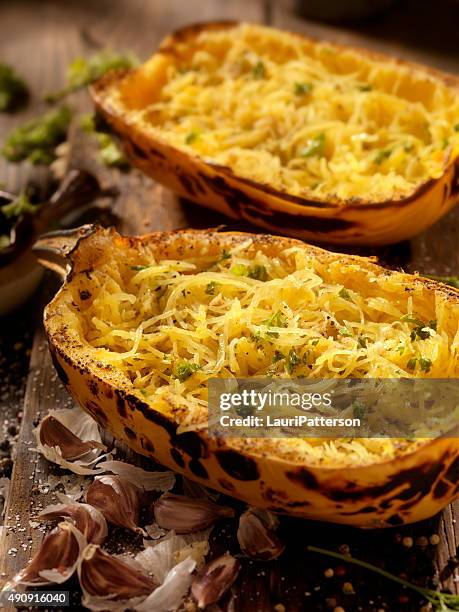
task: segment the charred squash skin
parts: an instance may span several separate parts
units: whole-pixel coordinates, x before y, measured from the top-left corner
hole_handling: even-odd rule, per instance
[[[388,244],[409,239],[427,229],[450,210],[459,200],[459,157],[452,150],[445,160],[442,176],[428,180],[415,189],[409,196],[376,202],[351,199],[339,202],[325,199],[308,199],[277,190],[269,185],[256,182],[237,175],[228,167],[218,165],[175,147],[162,140],[144,132],[129,116],[129,112],[112,103],[113,92],[127,91],[133,105],[148,101],[148,84],[156,83],[160,88],[164,62],[174,55],[174,44],[187,42],[204,29],[218,29],[235,27],[236,23],[209,23],[183,28],[165,39],[152,59],[137,71],[109,73],[90,87],[95,108],[104,118],[121,141],[128,159],[143,172],[181,196],[232,218],[247,221],[268,231],[317,242],[373,246]],[[459,78],[407,62],[398,62],[410,67],[432,73],[459,91]],[[360,54],[393,62],[393,58],[359,49]]]
[[[152,234],[143,237],[123,238],[114,232],[99,229],[80,240],[70,256],[72,266],[65,283],[45,311],[45,326],[52,358],[58,374],[75,401],[116,438],[138,452],[205,485],[257,506],[265,507],[275,512],[367,528],[394,526],[431,517],[459,495],[459,448],[456,431],[449,436],[421,442],[414,451],[400,455],[389,461],[359,467],[329,468],[298,463],[267,454],[256,443],[212,438],[204,431],[176,432],[179,424],[172,416],[161,413],[135,395],[125,382],[120,382],[116,369],[106,364],[92,360],[83,346],[70,337],[65,311],[65,302],[72,287],[84,292],[86,274],[97,268],[99,258],[114,244],[131,248],[146,243],[153,246],[158,257],[180,257],[186,247],[205,241],[210,245],[228,247],[246,240],[249,235],[240,233],[222,234],[188,231]],[[292,246],[296,242],[289,239],[261,235],[253,237],[259,244],[269,248]],[[416,279],[434,290],[445,292],[452,305],[459,303],[459,292],[432,281]],[[387,271],[368,260],[357,258],[360,264],[383,273]],[[337,255],[308,246],[313,255],[333,258]]]

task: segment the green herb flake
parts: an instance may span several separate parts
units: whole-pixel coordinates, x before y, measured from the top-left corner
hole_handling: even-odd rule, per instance
[[[366,83],[367,84],[363,84],[358,87],[358,90],[362,92],[367,92],[372,91],[372,87],[370,84]]]
[[[15,72],[13,68],[5,64],[0,63],[0,112],[8,112],[16,110],[26,102],[29,96],[29,92],[25,83]]]
[[[340,335],[346,337],[351,337],[353,336],[352,332],[345,327],[343,327],[338,330]]]
[[[85,87],[101,77],[106,73],[112,70],[126,70],[134,67],[139,64],[138,58],[131,52],[121,53],[104,49],[87,58],[79,57],[72,61],[67,70],[67,85],[64,89],[46,96],[47,102],[55,102],[63,98],[69,94]]]
[[[249,271],[246,265],[242,264],[236,264],[230,268],[230,272],[235,275],[238,276],[248,276]]]
[[[273,356],[272,361],[273,364],[278,362],[285,358],[285,355],[281,352],[277,350],[276,350]]]
[[[210,281],[206,286],[205,293],[208,295],[214,295],[217,283],[214,281]]]
[[[427,325],[421,320],[411,315],[405,315],[401,317],[402,321],[410,323],[416,326],[411,332],[410,338],[413,342],[418,338],[424,340],[428,338],[432,335],[429,330],[430,329],[436,332],[437,324],[436,320],[431,320]]]
[[[316,338],[311,341],[311,345],[315,347],[316,346],[317,346],[320,340],[320,338]]]
[[[346,299],[344,300],[352,301],[351,297],[348,290],[347,289],[343,287],[344,288],[341,288],[338,294],[341,298]]]
[[[3,156],[9,161],[14,162],[18,162],[26,159],[33,164],[45,164],[49,165],[55,158],[54,150],[57,146],[66,139],[67,132],[71,117],[71,112],[68,107],[64,106],[49,112],[14,129],[6,138],[2,151]]]
[[[151,266],[145,265],[133,265],[129,266],[131,270],[136,271],[142,271],[149,268]]]
[[[15,200],[11,202],[0,207],[0,210],[5,217],[9,219],[17,217],[24,214],[34,214],[39,206],[37,205],[33,205],[30,201],[26,193],[22,192]]]
[[[359,336],[357,339],[357,343],[359,348],[366,349],[367,347],[367,343],[368,339],[365,337]]]
[[[422,371],[426,373],[428,373],[432,367],[432,363],[431,359],[421,356],[419,359],[419,366]]]
[[[223,249],[219,259],[218,262],[221,262],[227,260],[231,258],[231,254],[228,250],[224,249]]]
[[[4,234],[3,234],[1,235],[0,236],[0,250],[3,249],[4,249],[10,245],[10,239],[8,235]]]
[[[414,370],[416,366],[417,360],[417,358],[413,357],[414,358],[410,358],[410,359],[407,363],[407,369],[412,370]]]
[[[313,87],[311,83],[307,83],[297,82],[294,85],[294,91],[295,95],[300,96],[304,95],[309,94],[312,92]]]
[[[459,123],[456,123],[454,126],[454,130],[457,132],[459,132]]]
[[[181,382],[185,381],[192,376],[195,372],[201,368],[198,364],[186,361],[182,361],[177,365],[175,369],[174,376]]]
[[[255,64],[255,65],[252,70],[252,72],[253,78],[257,79],[261,79],[265,78],[266,72],[264,63],[260,60]]]
[[[190,145],[194,143],[198,138],[199,137],[199,133],[195,130],[192,130],[186,135],[185,140],[185,144]]]
[[[268,280],[268,275],[265,266],[261,265],[253,265],[255,266],[250,266],[248,270],[248,277],[254,279],[259,280],[264,282]]]
[[[287,323],[285,319],[285,318],[280,310],[278,310],[269,318],[263,321],[262,324],[267,326],[270,327],[280,327],[285,328],[287,327]]]
[[[323,157],[325,153],[325,146],[326,138],[324,133],[321,133],[309,140],[307,146],[303,148],[300,152],[300,156],[306,158],[310,157],[315,156]]]
[[[384,149],[386,150],[382,150],[378,151],[374,159],[374,163],[378,165],[381,165],[384,161],[390,157],[392,153],[392,149]]]
[[[293,370],[301,363],[301,359],[300,358],[297,354],[294,349],[291,349],[288,354],[286,361],[286,366],[288,374],[292,374]]]
[[[356,400],[352,405],[352,411],[353,417],[362,420],[365,415],[366,411],[366,408],[360,401]]]
[[[94,136],[98,143],[98,156],[100,161],[106,166],[111,167],[127,168],[129,165],[122,151],[110,134],[97,127],[97,119],[95,113],[88,113],[81,116],[80,121],[80,125],[85,132]]]
[[[448,147],[449,143],[449,139],[443,136],[441,146],[442,150],[446,149]]]
[[[435,281],[450,285],[451,286],[459,289],[459,277],[457,276],[446,276],[428,275],[424,275],[425,277]]]

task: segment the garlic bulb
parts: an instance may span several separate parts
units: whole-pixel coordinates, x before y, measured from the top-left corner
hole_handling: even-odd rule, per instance
[[[102,513],[96,508],[88,504],[74,502],[64,503],[51,505],[43,509],[38,516],[39,519],[48,520],[59,519],[63,519],[72,523],[84,536],[88,543],[100,544],[104,542],[108,533],[107,523]]]
[[[249,509],[240,516],[237,538],[242,552],[249,556],[262,560],[268,561],[277,558],[283,551],[285,546],[279,539],[271,527],[272,523],[270,520],[268,526],[263,520],[263,514],[257,512],[257,509]]]
[[[234,517],[234,509],[227,507],[218,505],[208,500],[203,500],[191,498],[181,495],[166,493],[154,503],[154,514],[156,522],[159,526],[165,529],[172,529],[178,534],[185,534],[208,528],[219,518],[230,517]]]
[[[113,524],[129,529],[137,533],[145,534],[144,532],[138,525],[139,520],[140,504],[139,490],[131,483],[125,479],[114,475],[103,475],[95,478],[86,493],[86,502],[101,511],[106,520]]]

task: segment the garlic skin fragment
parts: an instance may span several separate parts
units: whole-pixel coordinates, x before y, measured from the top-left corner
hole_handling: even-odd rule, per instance
[[[164,529],[173,530],[178,534],[186,534],[205,529],[214,524],[217,519],[234,516],[234,509],[227,507],[218,505],[208,500],[197,499],[169,493],[164,493],[154,504],[153,508],[156,523]]]
[[[103,475],[96,477],[86,492],[86,502],[99,510],[108,522],[131,530],[137,533],[145,535],[145,532],[138,526],[140,509],[140,498],[138,488],[120,476],[110,475]]]
[[[37,444],[36,450],[44,455],[46,459],[79,475],[92,475],[98,471],[93,465],[108,455],[100,455],[106,448],[102,443],[97,423],[88,415],[79,408],[52,410],[48,414],[33,431]]]
[[[82,533],[88,543],[100,544],[104,542],[108,534],[108,530],[107,523],[103,514],[96,508],[88,504],[76,502],[68,502],[48,506],[39,513],[37,518],[44,520],[62,519],[71,523]]]
[[[134,567],[132,560],[128,562],[104,552],[99,546],[91,544],[86,547],[82,554],[78,567],[78,575],[83,594],[83,605],[92,610],[117,610],[121,611],[134,608],[157,588],[157,583],[139,567]]]
[[[196,562],[192,558],[188,557],[173,567],[166,576],[163,583],[154,591],[140,604],[135,607],[137,612],[175,612],[179,609],[182,602],[189,590],[192,579],[191,575],[196,566]]]
[[[110,472],[120,476],[134,485],[139,489],[145,491],[151,491],[155,490],[164,492],[172,489],[175,483],[175,473],[169,470],[163,471],[148,471],[134,465],[121,461],[107,460],[97,466],[105,473]]]
[[[273,530],[259,517],[264,515],[249,509],[240,516],[237,538],[242,552],[247,555],[254,558],[266,561],[275,559],[281,555],[285,548],[285,546],[280,540]]]
[[[70,523],[64,521],[48,533],[44,538],[39,548],[26,567],[21,570],[12,580],[12,584],[21,584],[27,586],[44,586],[54,583],[61,584],[70,578],[76,570],[80,556],[87,543],[82,533]]]
[[[208,563],[198,574],[193,580],[191,588],[191,593],[196,601],[199,608],[204,608],[209,605],[217,602],[232,585],[237,577],[241,566],[238,560],[227,553]]]

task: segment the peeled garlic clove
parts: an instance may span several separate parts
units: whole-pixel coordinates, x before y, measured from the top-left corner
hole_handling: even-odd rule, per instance
[[[173,530],[178,534],[185,534],[190,533],[208,528],[219,518],[230,517],[234,517],[234,509],[227,507],[218,505],[208,500],[203,500],[191,498],[181,495],[166,493],[154,503],[154,514],[156,522],[159,526],[165,529]]]
[[[37,517],[44,520],[63,519],[72,523],[84,536],[88,543],[100,544],[105,541],[108,533],[107,523],[102,513],[96,508],[88,504],[75,502],[71,503],[66,503],[51,505],[45,508]]]
[[[86,606],[88,597],[105,598],[112,600],[129,600],[134,598],[145,597],[154,591],[158,585],[139,565],[138,569],[130,562],[126,562],[105,552],[98,545],[88,545],[84,551],[78,569],[78,573],[81,587],[85,596],[83,602]]]
[[[40,547],[26,567],[19,572],[13,579],[13,583],[34,586],[38,586],[65,582],[74,572],[77,566],[80,554],[86,545],[86,541],[80,532],[70,523],[61,523],[45,536]]]
[[[95,478],[95,479],[86,492],[86,499],[87,503],[99,509],[104,516],[106,520],[113,524],[129,529],[137,533],[144,534],[143,530],[138,526],[140,507],[139,489],[131,483],[125,479],[118,476],[110,475],[103,475]]]
[[[277,558],[283,551],[285,546],[279,539],[273,530],[266,526],[262,519],[256,513],[249,509],[240,516],[237,538],[242,552],[248,556],[267,561]]]
[[[217,602],[230,587],[236,579],[240,569],[240,565],[239,561],[227,553],[213,560],[204,567],[193,580],[191,588],[191,592],[197,603],[199,608],[204,608],[209,605]]]
[[[101,443],[95,440],[82,440],[56,418],[48,414],[39,425],[39,440],[42,444],[52,448],[57,446],[60,450],[62,457],[68,461],[72,461],[83,458],[90,452],[95,449],[106,449]]]

